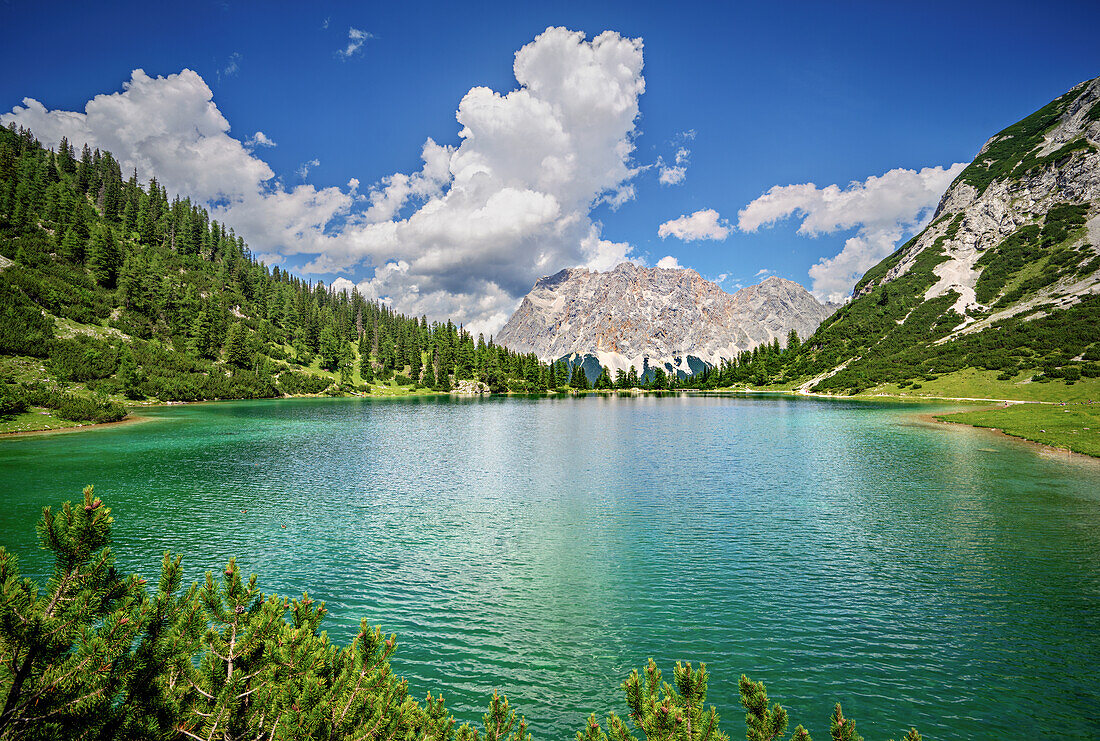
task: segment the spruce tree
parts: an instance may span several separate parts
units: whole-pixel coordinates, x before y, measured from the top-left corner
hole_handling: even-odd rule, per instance
[[[216,321],[212,315],[212,309],[204,304],[198,312],[191,325],[189,335],[189,349],[197,356],[203,358],[213,358],[218,348],[216,340]]]
[[[595,383],[594,388],[604,390],[614,388],[614,383],[611,377],[610,372],[607,366],[601,366],[601,372]]]
[[[79,235],[77,227],[70,227],[65,233],[61,245],[61,253],[64,258],[69,261],[76,264],[83,264],[85,256],[85,239]]]
[[[579,390],[587,390],[590,388],[588,380],[583,368],[583,365],[579,360],[572,365],[572,369],[569,384],[571,388]]]
[[[242,369],[250,367],[252,363],[248,347],[247,331],[240,322],[234,322],[229,327],[225,344],[226,358],[226,363],[234,367]]]
[[[348,342],[341,342],[342,346],[338,360],[337,367],[337,371],[339,374],[339,383],[341,386],[351,384],[354,371],[354,356]]]
[[[360,354],[360,375],[363,382],[367,384],[373,383],[375,379],[374,374],[373,364],[371,360],[369,352]]]
[[[117,376],[123,393],[128,399],[135,400],[145,398],[139,388],[141,380],[133,354],[128,343],[123,343],[119,356],[119,365]]]
[[[109,288],[114,288],[117,282],[118,276],[122,263],[122,254],[112,229],[104,224],[99,224],[94,231],[88,257],[88,266],[93,277],[99,285]]]
[[[326,322],[320,332],[319,343],[319,351],[321,368],[331,371],[335,371],[339,365],[343,352],[345,342],[339,335],[335,327],[330,323]]]

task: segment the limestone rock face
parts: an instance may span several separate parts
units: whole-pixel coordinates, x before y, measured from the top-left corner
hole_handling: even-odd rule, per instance
[[[1040,224],[1051,207],[1060,203],[1089,204],[1090,214],[1085,239],[1094,254],[1100,253],[1100,138],[1100,77],[1080,84],[1052,105],[1057,116],[1025,159],[1009,158],[1010,172],[993,179],[982,190],[967,182],[965,170],[942,197],[931,226],[913,241],[880,279],[858,283],[854,298],[871,291],[876,285],[897,279],[908,271],[924,250],[942,248],[947,259],[934,268],[938,281],[923,295],[926,300],[954,292],[959,296],[951,308],[964,318],[956,333],[966,334],[983,329],[995,322],[1043,304],[1062,309],[1100,291],[1100,280],[1094,275],[1068,277],[1032,293],[1004,308],[981,306],[974,291],[982,269],[977,260],[1011,234],[1026,224]],[[992,137],[979,152],[972,167],[996,164],[997,145],[1011,144],[1014,136],[1012,127]],[[1067,97],[1073,100],[1059,106]]]
[[[804,287],[792,281],[773,277],[730,294],[690,269],[647,268],[624,262],[609,272],[595,272],[582,268],[566,269],[538,281],[494,340],[519,352],[532,352],[546,362],[573,355],[592,355],[611,370],[663,366],[671,372],[689,373],[776,338],[784,344],[791,328],[805,339],[838,307],[820,303]]]

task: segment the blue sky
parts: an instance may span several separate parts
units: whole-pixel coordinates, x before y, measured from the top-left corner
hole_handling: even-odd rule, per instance
[[[1100,71],[1100,5],[1093,3],[919,3],[572,3],[161,3],[63,4],[9,2],[0,5],[6,42],[1,48],[0,112],[43,129],[42,139],[75,125],[57,112],[82,111],[93,96],[119,94],[135,68],[148,74],[145,102],[110,107],[109,115],[82,124],[93,143],[125,149],[120,132],[202,132],[205,144],[168,157],[153,138],[121,157],[202,199],[218,189],[206,180],[252,172],[227,193],[240,201],[224,213],[260,254],[329,282],[342,276],[403,309],[457,317],[493,329],[535,277],[577,263],[604,267],[619,255],[653,264],[667,256],[732,289],[758,281],[762,270],[798,281],[823,296],[834,294],[918,223],[943,187],[989,136]],[[558,74],[560,65],[582,64],[596,36],[609,29],[621,35],[608,55],[640,53],[645,66],[628,80],[615,78],[615,60],[601,68],[618,89],[645,80],[623,110],[603,111],[592,125],[581,110],[564,119],[567,136],[592,139],[570,152],[587,187],[545,186],[546,198],[517,199],[491,218],[492,234],[470,227],[443,235],[438,224],[418,230],[351,229],[394,173],[422,174],[388,219],[399,223],[461,183],[445,162],[462,141],[455,109],[471,89],[482,85],[502,95],[519,88],[513,70],[514,55],[552,25],[584,33],[584,40],[545,37],[530,67],[533,86]],[[497,162],[493,187],[540,193],[545,172],[502,172],[499,163],[522,163],[526,144],[542,145],[541,124],[503,108],[474,126],[480,146],[465,162]],[[597,146],[619,134],[636,147],[628,156],[605,162]],[[660,238],[659,225],[709,208],[717,212],[708,230],[706,215]],[[432,154],[443,173],[423,169],[422,149],[429,137],[441,147]],[[740,223],[738,213],[775,185],[780,188]],[[446,211],[448,225],[489,211],[481,209]],[[174,86],[156,81],[187,68],[198,74]],[[226,138],[250,145],[217,161]],[[273,231],[266,226],[296,208],[300,218]],[[17,110],[26,96],[42,103],[37,116]],[[319,232],[299,245],[287,245],[298,228]],[[540,209],[568,209],[584,200],[576,219]],[[202,108],[205,83],[215,112]],[[845,251],[844,260],[808,272]],[[183,167],[181,157],[209,159]],[[255,142],[259,130],[276,146]],[[675,235],[721,237],[684,241]],[[638,112],[623,130],[623,113]],[[897,168],[914,171],[876,179]]]

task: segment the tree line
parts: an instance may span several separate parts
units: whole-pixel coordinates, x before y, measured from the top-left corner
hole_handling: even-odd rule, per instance
[[[133,172],[126,179],[112,154],[84,146],[79,153],[64,139],[55,150],[44,148],[27,129],[0,128],[0,278],[0,356],[44,360],[46,374],[18,388],[10,374],[0,386],[0,408],[17,408],[20,394],[44,400],[43,389],[69,397],[74,388],[105,409],[109,398],[180,400],[263,397],[299,393],[366,391],[371,384],[386,382],[446,391],[463,379],[482,380],[494,390],[539,391],[568,384],[533,355],[513,352],[450,322],[428,322],[427,318],[406,316],[355,291],[336,291],[322,282],[309,282],[257,260],[234,230],[213,219],[204,207],[168,193],[155,177],[143,185]]]

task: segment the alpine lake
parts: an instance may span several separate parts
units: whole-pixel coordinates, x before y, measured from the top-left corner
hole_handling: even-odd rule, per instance
[[[959,406],[738,395],[590,396],[578,397],[315,399],[214,403],[138,410],[148,421],[82,432],[0,439],[0,543],[19,555],[23,574],[42,579],[51,563],[36,545],[34,526],[44,505],[79,499],[82,487],[91,483],[115,514],[114,549],[119,567],[156,580],[164,550],[183,554],[188,583],[223,568],[231,555],[270,592],[296,597],[304,591],[328,604],[328,633],[340,644],[352,640],[362,617],[399,637],[393,664],[416,698],[441,692],[460,720],[479,721],[494,689],[507,693],[538,741],[571,739],[590,713],[626,712],[619,683],[652,656],[670,681],[676,660],[707,663],[710,694],[732,739],[745,735],[736,682],[745,672],[817,738],[828,737],[829,714],[837,700],[869,741],[900,737],[913,725],[927,738],[1100,738],[1100,463],[1080,456],[1058,455],[982,430],[930,423],[923,416]]]

